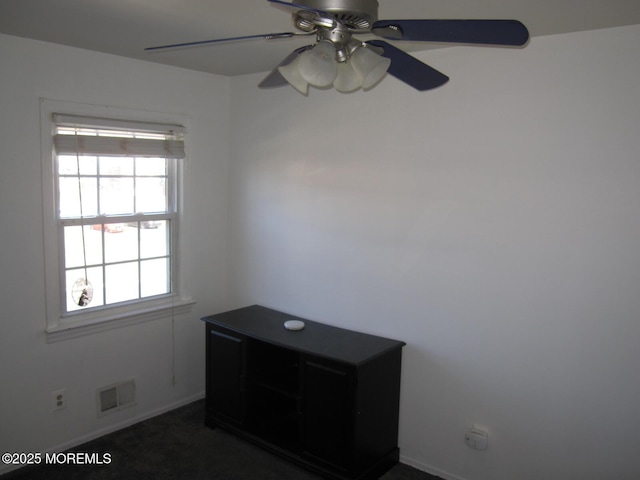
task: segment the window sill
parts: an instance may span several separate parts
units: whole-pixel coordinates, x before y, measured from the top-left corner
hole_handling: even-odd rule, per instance
[[[143,306],[130,307],[127,309],[92,318],[75,319],[71,317],[60,319],[58,324],[47,327],[45,331],[47,344],[102,332],[127,326],[188,313],[196,302],[189,298],[176,298],[157,303],[147,304]]]

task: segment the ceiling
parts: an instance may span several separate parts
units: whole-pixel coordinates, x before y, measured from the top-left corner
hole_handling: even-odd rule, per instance
[[[287,39],[242,41],[148,53],[144,51],[145,47],[218,38],[293,31],[290,14],[264,0],[0,0],[0,33],[24,37],[228,76],[270,71],[294,49],[314,42],[314,38],[305,36]],[[476,19],[518,19],[527,26],[532,36],[536,36],[640,24],[640,0],[379,0],[379,19]],[[443,46],[399,41],[398,46],[408,51],[424,50]],[[366,40],[374,37],[357,35],[359,39]]]

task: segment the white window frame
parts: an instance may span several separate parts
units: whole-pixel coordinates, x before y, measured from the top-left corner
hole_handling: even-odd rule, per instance
[[[64,266],[62,262],[64,245],[57,209],[57,180],[55,155],[53,142],[54,114],[72,115],[138,122],[178,124],[188,127],[188,120],[182,116],[112,107],[89,105],[40,99],[41,129],[44,249],[45,257],[46,305],[46,333],[48,343],[99,332],[128,325],[167,317],[188,312],[194,302],[187,293],[187,286],[180,267],[181,251],[179,233],[184,228],[184,191],[181,187],[188,162],[187,158],[174,161],[175,168],[173,172],[175,188],[169,201],[175,202],[172,215],[171,244],[171,293],[148,299],[140,299],[111,306],[107,305],[90,310],[65,313],[65,293]]]

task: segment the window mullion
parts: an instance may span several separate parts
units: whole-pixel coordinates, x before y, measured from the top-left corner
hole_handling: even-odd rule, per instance
[[[103,305],[107,305],[107,279],[106,272],[107,268],[106,261],[106,244],[105,239],[106,229],[103,228],[101,231],[102,259],[102,269],[101,267],[102,275],[102,291]]]
[[[102,198],[101,193],[101,157],[97,155],[96,160],[97,163],[96,168],[96,208],[96,212],[99,217],[102,211],[101,202]]]

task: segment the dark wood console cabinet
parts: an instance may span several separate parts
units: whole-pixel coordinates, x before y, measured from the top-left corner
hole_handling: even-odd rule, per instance
[[[206,404],[205,425],[222,427],[327,478],[336,479],[377,479],[398,461],[397,441],[402,342],[321,324],[256,305],[202,318],[206,324]],[[293,319],[305,321],[304,330],[292,331],[284,329],[284,321]]]

